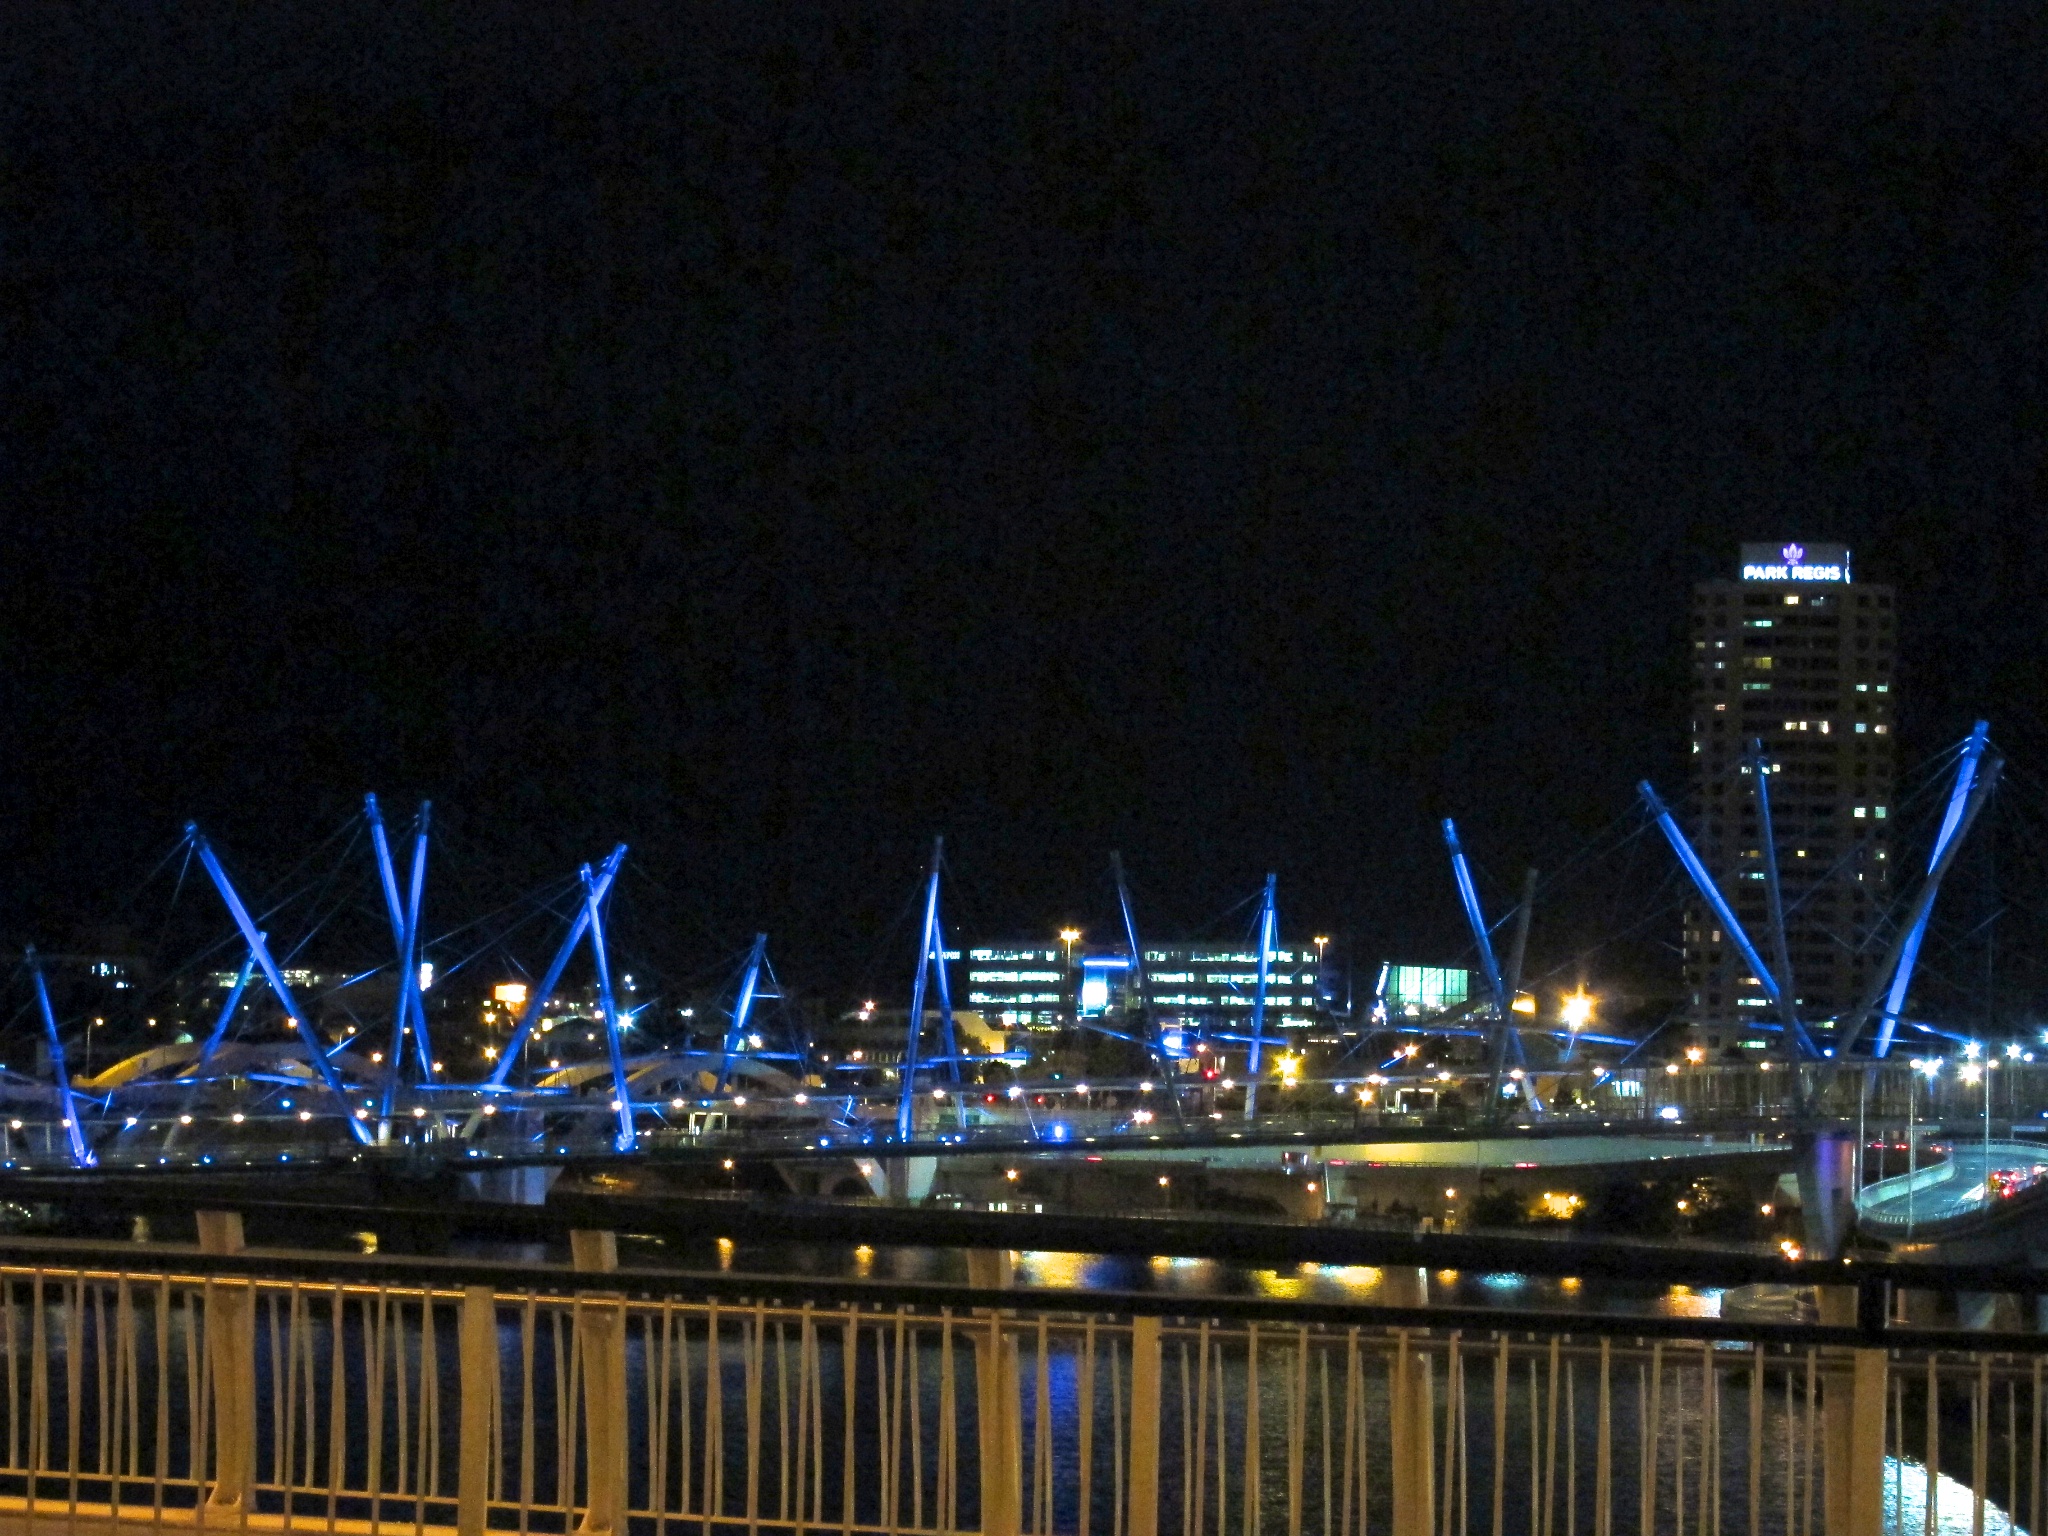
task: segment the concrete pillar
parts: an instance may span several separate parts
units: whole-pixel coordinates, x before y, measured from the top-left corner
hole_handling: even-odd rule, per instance
[[[892,1199],[914,1203],[923,1201],[930,1193],[936,1177],[938,1159],[934,1156],[883,1159],[881,1165],[881,1174],[886,1196]]]
[[[467,1286],[464,1291],[459,1324],[460,1420],[458,1502],[456,1527],[458,1536],[485,1536],[488,1510],[492,1414],[499,1387],[495,1299],[491,1286]]]
[[[608,1536],[625,1531],[627,1426],[624,1301],[614,1293],[578,1293],[576,1325],[583,1363],[586,1432],[587,1508],[578,1529],[582,1536]],[[571,1232],[572,1260],[576,1270],[607,1274],[618,1268],[616,1236],[614,1232],[577,1230]]]
[[[1801,1200],[1806,1253],[1810,1258],[1840,1258],[1853,1227],[1858,1148],[1856,1137],[1837,1134],[1817,1134],[1802,1146],[1797,1176]]]
[[[989,1309],[980,1314],[988,1321],[975,1337],[981,1516],[981,1536],[1017,1536],[1021,1528],[1021,1383],[1016,1340],[1003,1329],[1001,1310]],[[1008,1251],[970,1250],[967,1254],[970,1284],[982,1289],[1005,1290],[1012,1288],[1014,1273],[1013,1255]]]
[[[1133,1320],[1129,1453],[1130,1479],[1126,1536],[1158,1536],[1158,1509],[1161,1390],[1161,1320],[1157,1317],[1140,1317]]]
[[[206,1342],[213,1379],[212,1408],[215,1449],[214,1483],[205,1500],[208,1511],[243,1519],[252,1511],[256,1453],[255,1309],[253,1284],[239,1277],[209,1278],[206,1291]],[[212,1255],[239,1254],[245,1245],[241,1213],[201,1211],[197,1216],[200,1253]]]
[[[1427,1354],[1413,1348],[1407,1333],[1401,1333],[1393,1367],[1390,1408],[1392,1451],[1392,1536],[1432,1536],[1434,1499],[1434,1428],[1432,1362]]]
[[[491,1168],[462,1174],[459,1186],[462,1198],[493,1203],[537,1206],[546,1204],[549,1190],[562,1172],[559,1166],[528,1165]]]
[[[1392,1266],[1383,1269],[1379,1297],[1384,1305],[1423,1307],[1428,1306],[1428,1271],[1420,1266]]]

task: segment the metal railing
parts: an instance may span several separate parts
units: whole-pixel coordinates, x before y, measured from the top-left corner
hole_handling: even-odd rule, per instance
[[[112,1522],[341,1531],[569,1532],[1047,1536],[1448,1536],[1455,1533],[1925,1532],[2040,1529],[2046,1336],[1895,1328],[1882,1285],[1829,1296],[1826,1327],[1429,1307],[1420,1271],[1387,1276],[1412,1304],[1364,1307],[1247,1298],[1008,1289],[1001,1255],[972,1255],[973,1286],[618,1271],[609,1234],[576,1233],[577,1269],[237,1251],[230,1226],[216,1224],[202,1251],[16,1242],[0,1258],[0,1514],[95,1528]]]

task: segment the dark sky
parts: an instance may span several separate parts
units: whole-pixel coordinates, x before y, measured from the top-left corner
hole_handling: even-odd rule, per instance
[[[1106,920],[1106,850],[1120,846],[1157,930],[1192,930],[1278,872],[1288,927],[1349,935],[1362,953],[1457,947],[1459,925],[1432,818],[1456,813],[1498,894],[1530,858],[1552,864],[1627,809],[1637,776],[1682,782],[1687,583],[1729,570],[1738,538],[1849,539],[1863,576],[1903,588],[1904,761],[1920,759],[1986,712],[2017,765],[2041,772],[2048,421],[2048,27],[2038,6],[1396,6],[376,6],[9,6],[0,77],[5,526],[0,931],[54,942],[116,906],[194,814],[256,871],[282,868],[374,788],[399,804],[430,794],[480,904],[628,839],[649,882],[643,941],[704,957],[769,927],[788,970],[821,982],[870,970],[935,831],[949,835],[958,921],[987,932]],[[1606,921],[1601,876],[1557,920]]]

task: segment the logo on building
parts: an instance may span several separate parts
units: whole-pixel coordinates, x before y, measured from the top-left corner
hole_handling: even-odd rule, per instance
[[[1850,551],[1845,544],[1821,544],[1809,546],[1796,540],[1784,544],[1746,543],[1741,546],[1741,579],[1748,582],[1846,584],[1850,582]]]

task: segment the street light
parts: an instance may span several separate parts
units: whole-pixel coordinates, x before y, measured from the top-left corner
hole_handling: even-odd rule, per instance
[[[1562,997],[1560,1004],[1560,1017],[1569,1030],[1578,1031],[1591,1022],[1596,999],[1582,989]]]
[[[1915,1090],[1918,1078],[1923,1075],[1928,1079],[1930,1099],[1934,1082],[1942,1067],[1942,1058],[1913,1058],[1909,1080],[1908,1150],[1908,1196],[1907,1231],[1909,1238],[1914,1230],[1916,1190],[1914,1179],[1917,1169],[1917,1138]]]
[[[1060,929],[1058,936],[1065,947],[1067,968],[1071,970],[1073,962],[1073,946],[1083,938],[1082,930],[1071,927]]]

